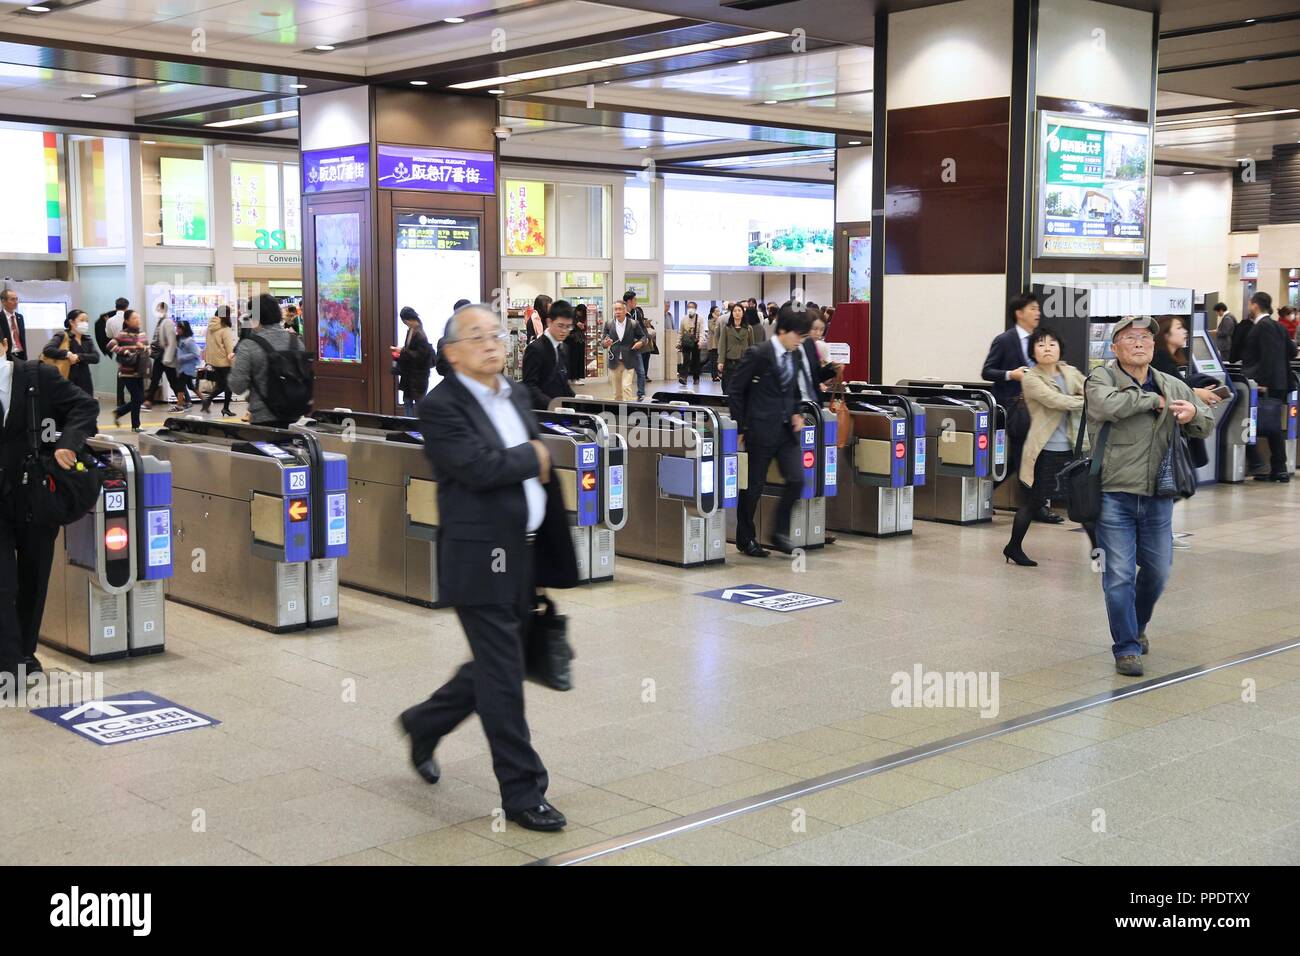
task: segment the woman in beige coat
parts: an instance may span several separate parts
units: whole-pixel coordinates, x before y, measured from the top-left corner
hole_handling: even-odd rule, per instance
[[[1061,361],[1061,341],[1050,328],[1040,325],[1030,337],[1026,347],[1034,362],[1022,380],[1023,395],[1030,417],[1030,427],[1022,450],[1019,477],[1027,496],[1015,515],[1010,541],[1004,549],[1005,560],[1021,566],[1037,566],[1023,551],[1023,540],[1035,514],[1051,499],[1060,500],[1065,492],[1057,489],[1057,479],[1061,470],[1071,459],[1082,416],[1085,377],[1079,370]]]
[[[233,362],[236,338],[228,306],[220,306],[209,322],[206,341],[206,362],[210,368],[213,381],[212,389],[202,401],[202,412],[207,413],[214,398],[220,393],[224,393],[222,413],[227,417],[234,416],[229,404],[232,397],[228,382]]]

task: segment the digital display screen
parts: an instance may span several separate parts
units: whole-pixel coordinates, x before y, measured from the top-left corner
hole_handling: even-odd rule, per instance
[[[279,460],[291,460],[293,456],[280,447],[274,444],[266,442],[252,442],[253,447],[266,454]]]
[[[756,183],[676,176],[665,177],[664,248],[667,255],[666,267],[718,271],[765,271],[832,272],[833,263],[834,195],[832,186],[819,184]]]
[[[203,159],[161,157],[160,162],[160,180],[163,244],[170,246],[206,246],[208,242],[208,217],[207,168]]]
[[[1038,135],[1037,228],[1037,255],[1045,257],[1142,258],[1146,253],[1148,184],[1150,171],[1150,130],[1144,125],[1065,114],[1041,112]]]
[[[59,254],[63,252],[63,221],[58,150],[58,134],[36,131],[0,129],[0,181],[12,188],[6,188],[4,216],[0,216],[0,249],[7,253],[34,254]]]
[[[701,495],[706,495],[714,493],[716,485],[715,463],[711,460],[702,461],[700,470],[701,478],[701,487],[700,491]]]
[[[361,287],[361,239],[359,214],[350,212],[319,215],[315,216],[315,261],[317,292],[317,329],[319,358],[321,362],[360,363],[362,359],[361,346],[362,324]]]
[[[1202,336],[1193,336],[1192,340],[1193,358],[1198,363],[1216,363],[1216,359],[1208,342]]]
[[[610,467],[608,471],[609,491],[609,509],[614,510],[624,509],[624,465],[616,465]]]

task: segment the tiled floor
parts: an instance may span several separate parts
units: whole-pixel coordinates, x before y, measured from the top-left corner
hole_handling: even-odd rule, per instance
[[[538,835],[494,819],[498,798],[482,731],[472,719],[439,747],[444,780],[429,788],[411,772],[393,718],[442,682],[468,653],[453,616],[345,589],[338,629],[275,637],[184,606],[168,604],[166,655],[104,665],[108,693],[146,690],[217,717],[220,727],[102,748],[20,710],[0,709],[0,863],[165,863],[516,864],[578,848],[989,724],[972,709],[892,707],[891,678],[897,671],[989,671],[1000,675],[998,721],[1126,685],[1113,672],[1099,587],[1081,534],[1035,524],[1025,548],[1042,566],[1027,570],[998,563],[1009,520],[1000,515],[992,526],[962,528],[918,522],[913,537],[881,541],[850,536],[809,558],[803,573],[784,560],[729,557],[727,566],[686,571],[620,559],[615,583],[560,594],[578,653],[575,690],[564,695],[528,685],[528,708],[534,739],[553,776],[550,796],[571,820],[564,835]],[[604,857],[598,864],[1300,862],[1300,653],[1288,652],[1013,733],[699,830]],[[1177,528],[1191,532],[1150,631],[1149,676],[1217,660],[1297,634],[1292,565],[1300,555],[1300,487],[1249,484],[1207,488],[1176,511]],[[808,591],[844,602],[787,615],[707,600],[695,592],[751,582]],[[79,662],[43,651],[47,665],[80,670]],[[1246,678],[1256,698],[1242,702]]]

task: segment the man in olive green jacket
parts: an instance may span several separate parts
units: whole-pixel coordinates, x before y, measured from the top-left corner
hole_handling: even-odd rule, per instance
[[[1178,426],[1190,437],[1209,437],[1215,425],[1210,411],[1181,379],[1150,368],[1157,325],[1149,316],[1125,317],[1113,329],[1113,345],[1117,360],[1093,371],[1084,386],[1091,444],[1095,451],[1102,424],[1110,425],[1102,456],[1102,503],[1095,534],[1102,561],[1102,582],[1118,674],[1141,677],[1143,670],[1140,656],[1149,650],[1145,629],[1168,578],[1172,561],[1172,509],[1175,498],[1157,495],[1157,480],[1162,462]]]

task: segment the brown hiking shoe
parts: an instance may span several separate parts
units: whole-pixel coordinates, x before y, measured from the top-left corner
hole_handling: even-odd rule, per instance
[[[1117,673],[1123,676],[1138,677],[1143,676],[1144,672],[1143,666],[1139,656],[1134,655],[1125,655],[1115,659],[1115,668]]]
[[[1138,635],[1138,640],[1141,648],[1141,652],[1144,656],[1149,653],[1150,643],[1144,631]]]

